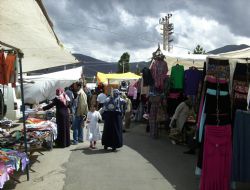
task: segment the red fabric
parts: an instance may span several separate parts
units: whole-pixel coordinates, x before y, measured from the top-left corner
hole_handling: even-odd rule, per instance
[[[2,51],[0,51],[0,84],[4,84],[5,72],[4,73],[5,69],[5,61],[4,52]]]
[[[232,153],[231,130],[231,125],[220,126],[216,126],[206,125],[205,130],[205,134],[204,145],[202,173],[201,179],[200,190],[230,190],[231,168]]]
[[[16,55],[14,54],[8,54],[5,61],[5,73],[4,84],[7,84],[11,82],[10,80],[12,75],[14,75],[15,70],[14,67],[15,69],[14,64],[16,59]]]

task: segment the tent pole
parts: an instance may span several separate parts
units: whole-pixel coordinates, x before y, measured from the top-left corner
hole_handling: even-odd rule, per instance
[[[26,155],[28,155],[27,146],[27,135],[26,126],[25,111],[24,98],[23,81],[22,64],[22,59],[24,55],[22,52],[18,52],[19,64],[20,72],[20,76],[21,92],[21,96],[22,104],[21,109],[23,116],[23,120],[22,118],[23,122],[24,134],[24,139],[25,151]],[[27,179],[29,182],[29,162],[26,167]]]

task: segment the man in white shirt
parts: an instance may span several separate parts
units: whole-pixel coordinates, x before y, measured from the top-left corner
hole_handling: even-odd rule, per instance
[[[102,108],[104,103],[105,103],[105,101],[107,97],[103,92],[103,90],[100,90],[101,93],[97,96],[97,101],[98,109]]]

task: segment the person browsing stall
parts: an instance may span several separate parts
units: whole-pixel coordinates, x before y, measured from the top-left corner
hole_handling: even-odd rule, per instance
[[[46,106],[41,109],[45,111],[55,106],[56,106],[56,114],[57,132],[57,136],[56,143],[55,141],[57,147],[61,147],[62,148],[70,146],[70,136],[69,117],[69,111],[67,103],[69,101],[69,97],[66,94],[62,88],[60,88],[56,90],[56,96],[49,105]]]

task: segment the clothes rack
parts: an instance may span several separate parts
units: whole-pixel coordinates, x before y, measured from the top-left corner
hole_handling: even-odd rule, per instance
[[[22,60],[24,56],[24,54],[20,49],[8,44],[1,41],[0,40],[0,45],[1,45],[10,49],[3,49],[5,53],[6,52],[15,52],[17,55],[19,64],[20,74],[20,80],[21,94],[21,98],[22,104],[21,109],[23,117],[22,120],[23,121],[24,135],[25,152],[28,156],[27,143],[27,132],[25,118],[25,109],[24,98],[23,81],[22,63]],[[26,167],[27,180],[29,181],[29,162]]]

